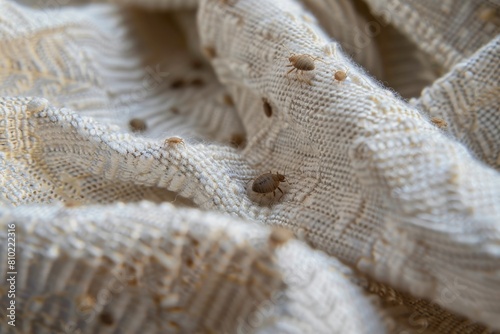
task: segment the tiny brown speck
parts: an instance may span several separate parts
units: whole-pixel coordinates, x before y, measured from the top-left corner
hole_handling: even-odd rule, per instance
[[[81,204],[79,201],[71,199],[68,199],[64,201],[64,203],[65,207],[69,208],[76,207],[80,206]]]
[[[179,109],[174,107],[169,110],[174,114],[179,114]]]
[[[217,55],[215,48],[210,46],[207,46],[203,48],[205,55],[210,59],[212,59],[216,57]]]
[[[271,117],[272,115],[272,108],[268,101],[267,100],[263,98],[262,100],[263,102],[263,106],[264,112],[267,117]]]
[[[99,318],[102,323],[109,326],[113,325],[114,321],[113,317],[110,313],[106,312],[104,312],[100,314]]]
[[[204,83],[203,79],[199,78],[196,78],[192,80],[190,84],[193,86],[197,87],[201,87],[204,86],[205,82]]]
[[[143,120],[136,118],[132,118],[129,123],[130,129],[134,132],[141,132],[145,131],[147,127],[145,122]]]
[[[178,79],[174,80],[170,85],[170,88],[173,89],[178,89],[182,88],[185,84],[184,80],[180,79]]]
[[[337,71],[335,74],[335,79],[339,81],[341,81],[345,79],[346,77],[345,73],[342,71]]]
[[[441,129],[446,129],[448,125],[446,121],[438,117],[432,117],[430,121]]]
[[[232,135],[230,141],[231,145],[235,146],[237,148],[243,145],[245,141],[245,139],[244,135],[236,133]]]
[[[224,94],[223,99],[225,104],[229,106],[234,106],[234,102],[232,98],[229,94]]]
[[[179,329],[181,328],[179,324],[177,322],[171,321],[169,323],[171,327],[175,327],[173,328]]]
[[[500,21],[500,17],[499,17],[495,8],[483,8],[479,11],[478,15],[479,19],[483,21],[484,22],[496,22],[497,24],[499,19]]]
[[[166,308],[164,310],[169,313],[179,313],[185,311],[182,307],[176,306],[172,307]]]

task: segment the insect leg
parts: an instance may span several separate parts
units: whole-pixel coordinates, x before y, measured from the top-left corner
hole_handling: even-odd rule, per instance
[[[304,80],[300,78],[299,75],[299,71],[298,69],[295,73],[296,75],[296,79],[300,82],[302,82]]]
[[[279,186],[277,189],[280,190],[280,191],[282,194],[278,200],[279,200],[283,197],[284,193],[280,188]]]
[[[327,64],[323,59],[322,61],[321,57],[313,57],[311,56],[313,60],[313,61],[317,61],[316,60],[321,62],[325,64]]]
[[[312,85],[312,84],[311,80],[304,77],[304,71],[300,71],[300,81],[306,82],[307,84]],[[298,71],[297,72],[298,74]]]
[[[290,84],[290,80],[289,75],[292,71],[296,70],[296,68],[293,68],[289,70],[285,75],[286,79],[287,77],[288,83],[289,84]]]

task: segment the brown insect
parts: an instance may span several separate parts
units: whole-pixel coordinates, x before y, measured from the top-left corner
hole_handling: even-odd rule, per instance
[[[183,144],[181,145],[185,146],[185,143],[183,139],[179,137],[174,136],[174,137],[167,138],[164,143],[165,145],[170,146],[174,146],[179,144]]]
[[[275,191],[279,190],[282,194],[280,198],[285,194],[279,186],[281,182],[287,182],[284,175],[277,172],[276,175],[270,172],[261,175],[255,179],[252,185],[252,191],[262,194],[267,194],[272,192],[274,197],[276,196]]]
[[[446,121],[438,117],[432,117],[431,120],[431,122],[441,129],[446,129],[448,125]]]
[[[146,123],[142,120],[137,118],[134,118],[129,121],[130,130],[131,128],[132,132],[142,132],[146,130],[147,128],[147,127]]]
[[[335,71],[334,75],[334,79],[339,83],[343,82],[347,77],[348,75],[348,69],[347,71],[341,70],[337,70],[339,71]]]
[[[289,81],[288,75],[295,70],[295,73],[297,80],[306,82],[307,84],[312,85],[311,81],[303,76],[304,72],[314,71],[315,67],[315,62],[316,60],[320,61],[324,63],[319,57],[315,57],[311,55],[307,54],[296,54],[292,52],[287,48],[291,54],[288,58],[290,64],[285,67],[293,67],[285,75]]]
[[[263,103],[263,106],[264,112],[267,117],[271,117],[272,115],[272,108],[268,101],[264,98],[262,99]]]

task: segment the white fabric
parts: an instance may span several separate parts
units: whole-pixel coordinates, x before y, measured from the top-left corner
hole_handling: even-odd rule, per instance
[[[497,5],[490,1],[455,2],[451,1],[368,0],[362,5],[340,0],[293,1],[231,0],[173,1],[110,1],[102,4],[65,1],[32,6],[0,0],[0,213],[1,277],[7,276],[7,224],[17,224],[17,327],[1,322],[1,331],[31,332],[134,333],[197,332],[234,333],[477,333],[500,328],[500,139],[499,126],[500,43]],[[269,171],[285,174],[288,181],[280,185],[285,194],[261,196],[252,192],[250,180]],[[313,82],[311,87],[293,73],[286,77],[291,52],[319,57],[312,72],[303,74]],[[293,231],[298,240],[272,241],[283,233],[270,229],[277,226]],[[147,125],[144,132],[132,132],[130,119],[140,119]],[[332,75],[340,69],[349,73],[345,82],[335,82]],[[432,116],[445,120],[449,127],[441,129],[429,121]],[[355,42],[376,24],[367,44]],[[185,143],[166,145],[165,138],[181,136]],[[263,112],[263,98],[273,107],[270,118]],[[10,301],[2,292],[1,309]]]

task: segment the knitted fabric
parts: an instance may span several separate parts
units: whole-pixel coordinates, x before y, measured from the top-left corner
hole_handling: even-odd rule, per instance
[[[0,277],[8,277],[8,230],[15,225],[16,317],[14,328],[3,313],[10,304],[8,280],[0,281],[1,333],[483,333],[500,329],[500,110],[500,5],[495,1],[367,0],[361,3],[342,0],[213,0],[191,1],[167,0],[94,2],[58,0],[37,3],[0,0]],[[286,175],[276,191],[261,195],[252,190],[252,179],[269,172]],[[289,73],[292,53],[315,65],[311,71]],[[339,70],[348,74],[344,81],[334,80]]]

